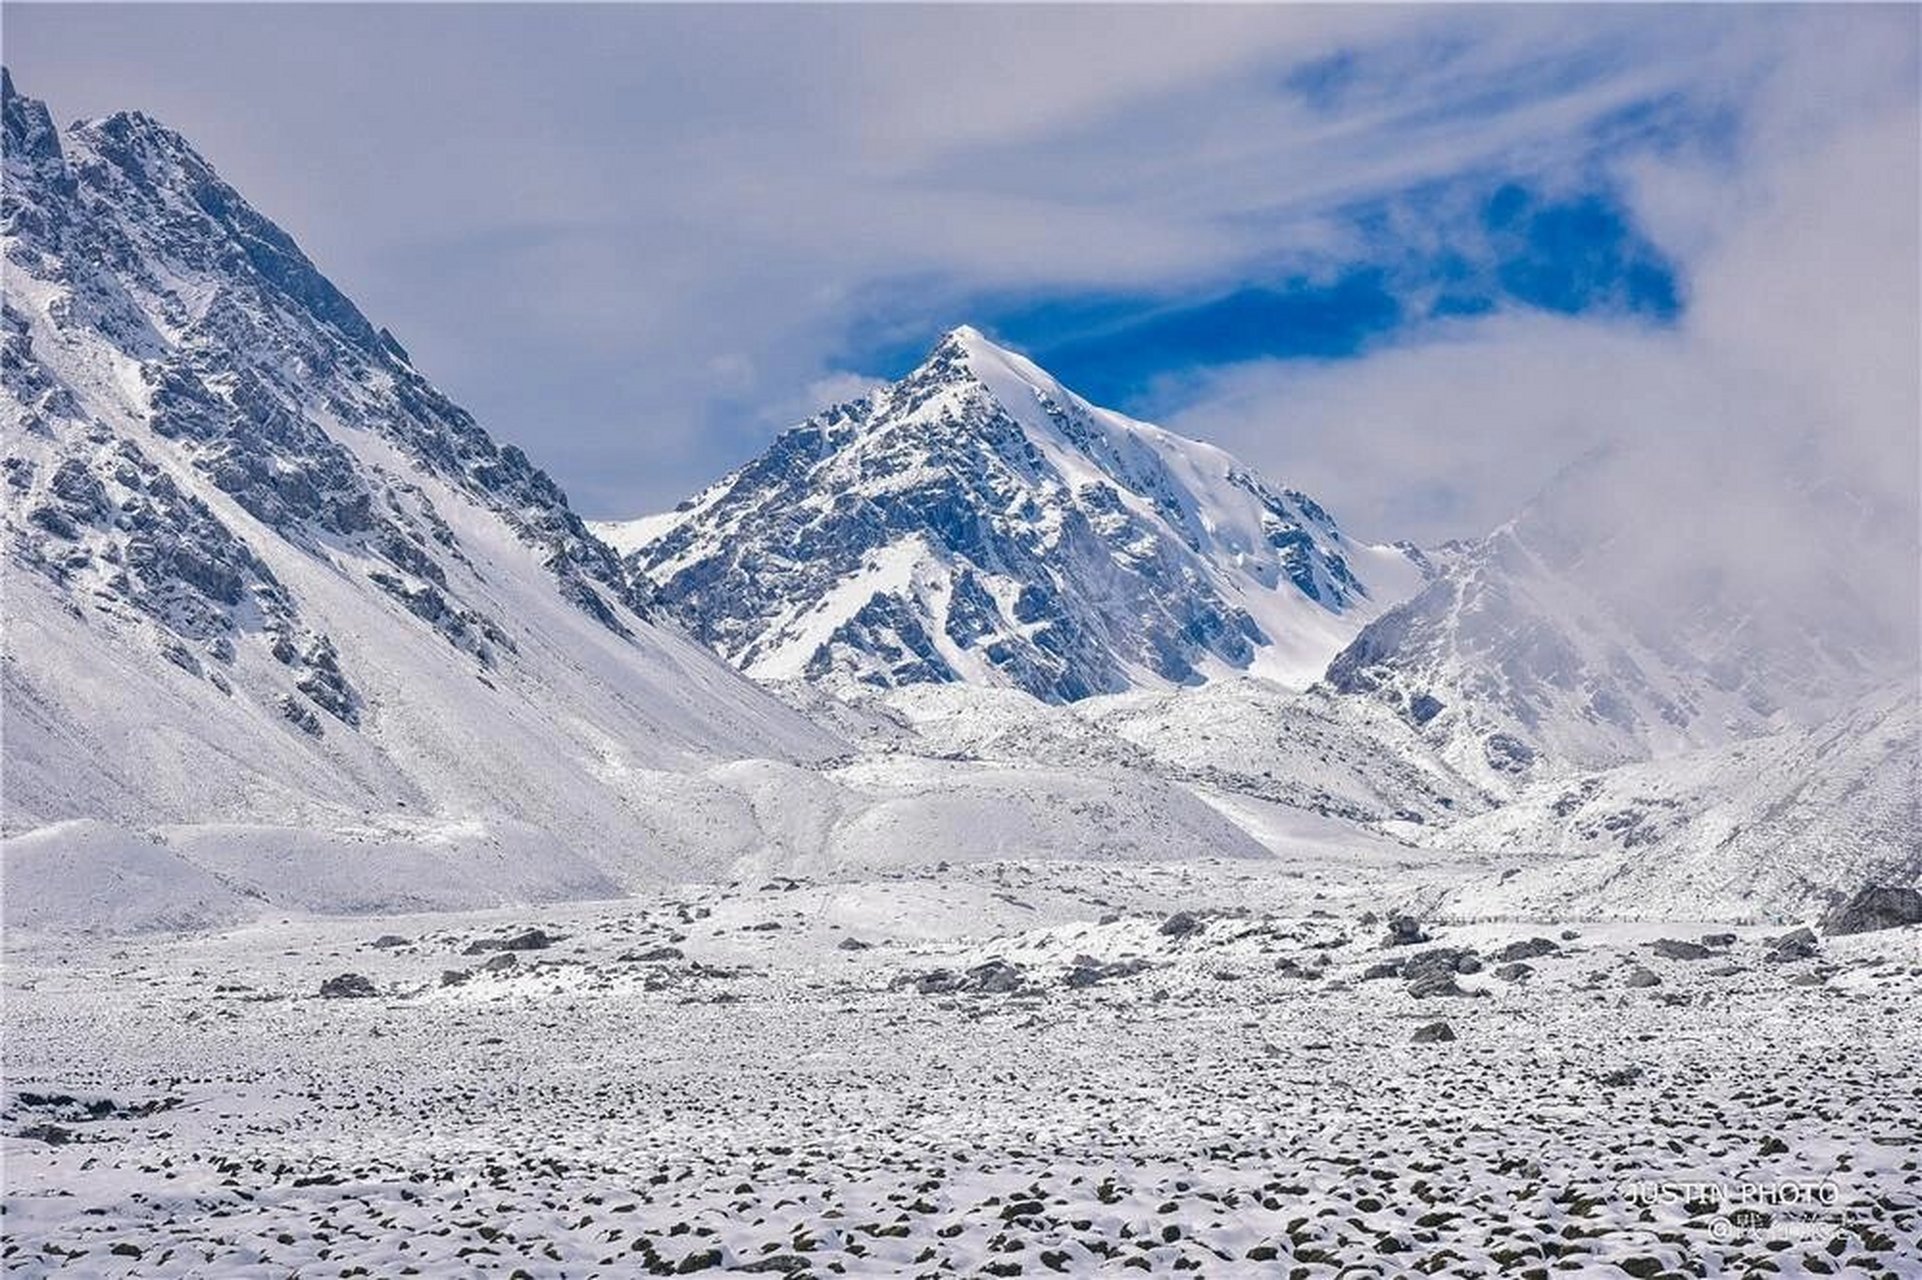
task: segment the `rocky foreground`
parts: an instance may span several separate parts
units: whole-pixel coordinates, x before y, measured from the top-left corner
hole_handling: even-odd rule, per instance
[[[290,921],[186,940],[11,939],[6,967],[5,1264],[9,1274],[326,1276],[761,1273],[800,1275],[1030,1275],[1122,1271],[1289,1275],[1914,1275],[1922,1264],[1921,928],[1828,937],[1782,925],[1462,924],[1395,916],[1286,874],[1225,864],[1121,868],[998,864],[847,884],[759,882],[597,905],[369,920]]]

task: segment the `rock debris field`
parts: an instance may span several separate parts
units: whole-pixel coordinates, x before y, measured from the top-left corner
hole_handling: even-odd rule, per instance
[[[1922,1275],[1921,929],[1827,938],[1777,925],[1448,923],[1377,910],[1367,891],[1334,892],[1240,863],[1107,867],[999,863],[835,884],[785,880],[669,890],[655,897],[456,915],[286,921],[186,939],[11,938],[6,964],[5,1267],[8,1275],[527,1276],[741,1273],[794,1275],[1869,1275]]]

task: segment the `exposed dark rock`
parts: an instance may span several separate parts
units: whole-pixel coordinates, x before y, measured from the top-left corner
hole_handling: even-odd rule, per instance
[[[1788,963],[1812,958],[1818,954],[1819,949],[1816,937],[1812,930],[1802,927],[1769,941],[1765,960],[1770,963]]]
[[[492,951],[525,951],[546,949],[560,939],[539,928],[531,928],[507,938],[490,938],[473,940],[462,952],[466,955],[477,955]]]
[[[1534,959],[1557,953],[1560,949],[1557,943],[1549,939],[1541,937],[1532,937],[1509,943],[1496,953],[1496,959],[1503,961],[1518,961]]]
[[[1922,923],[1922,890],[1910,887],[1888,886],[1869,886],[1858,892],[1853,898],[1831,910],[1822,922],[1822,931],[1831,936],[1849,935],[1895,928]]]
[[[377,996],[378,992],[371,980],[362,975],[354,973],[346,973],[323,981],[318,993],[324,998],[361,998]]]
[[[1202,931],[1205,927],[1204,923],[1192,914],[1184,911],[1174,913],[1164,920],[1158,930],[1162,935],[1180,939]]]
[[[1384,942],[1384,946],[1396,946],[1415,945],[1430,941],[1430,937],[1421,927],[1418,921],[1408,916],[1394,916],[1389,921],[1389,932]]]
[[[1435,1022],[1420,1027],[1413,1033],[1412,1042],[1418,1044],[1438,1043],[1455,1041],[1457,1037],[1451,1026],[1445,1022]]]

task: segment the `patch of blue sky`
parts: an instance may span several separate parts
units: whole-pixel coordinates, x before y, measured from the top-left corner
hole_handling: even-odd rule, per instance
[[[1343,211],[1358,255],[1349,261],[1290,262],[1284,253],[1235,280],[1163,291],[1044,291],[960,293],[953,315],[860,327],[871,336],[843,354],[848,366],[895,374],[909,366],[945,325],[962,318],[1032,354],[1062,379],[1095,399],[1138,409],[1147,390],[1212,368],[1261,359],[1338,359],[1359,356],[1384,343],[1416,341],[1429,326],[1520,308],[1665,326],[1678,320],[1685,301],[1679,269],[1650,241],[1618,194],[1604,186],[1570,193],[1480,176],[1425,186]],[[937,290],[918,280],[881,309],[904,317]]]

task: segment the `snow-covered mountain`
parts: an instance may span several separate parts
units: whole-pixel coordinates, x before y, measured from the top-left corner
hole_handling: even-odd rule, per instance
[[[251,207],[183,138],[142,114],[119,114],[56,131],[43,104],[20,95],[5,80],[4,367],[6,826],[10,832],[64,819],[356,829],[370,847],[395,830],[455,846],[524,847],[531,881],[609,882],[592,868],[557,869],[577,851],[610,848],[654,800],[651,772],[696,769],[745,755],[810,760],[843,748],[658,619],[648,591],[573,513],[560,489],[516,448],[499,444],[415,370],[405,352],[322,276],[287,234]],[[667,849],[628,847],[620,855],[636,868],[672,869]]]
[[[1089,404],[1028,360],[963,327],[948,333],[913,373],[858,400],[828,410],[783,434],[765,454],[668,514],[600,529],[692,632],[749,675],[884,687],[957,681],[1015,688],[1056,703],[1134,688],[1189,685],[1226,673],[1249,673],[1305,687],[1365,622],[1418,587],[1422,569],[1400,549],[1357,544],[1306,494],[1270,484],[1226,452]]]
[[[1418,593],[1373,620],[1330,664],[1326,680],[1333,689],[1393,706],[1459,771],[1498,794],[1514,794],[1532,782],[1815,726],[1914,671],[1913,641],[1859,626],[1861,593],[1877,584],[1852,580],[1841,552],[1822,586],[1792,599],[1731,580],[1719,571],[1714,549],[1678,547],[1651,573],[1647,543],[1610,489],[1627,490],[1635,475],[1626,458],[1602,453],[1569,470],[1514,519],[1484,539],[1429,551],[1436,574]]]
[[[1155,776],[897,757],[847,763],[848,744],[774,698],[687,635],[519,450],[495,443],[180,136],[136,113],[55,130],[44,107],[5,82],[4,377],[0,422],[5,584],[0,650],[6,923],[11,927],[189,927],[273,912],[411,910],[619,895],[650,881],[1022,856],[1108,860],[1264,853],[1259,843],[1187,789]]]

